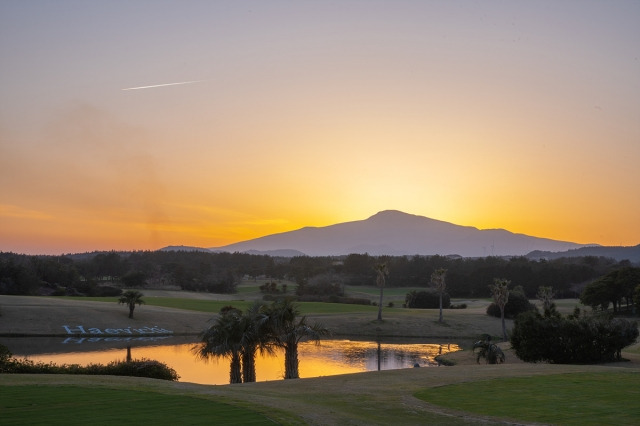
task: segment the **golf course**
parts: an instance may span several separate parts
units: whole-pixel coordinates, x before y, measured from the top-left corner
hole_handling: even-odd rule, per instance
[[[506,355],[506,363],[493,365],[477,362],[470,347],[445,356],[448,366],[380,371],[313,378],[214,386],[130,377],[101,376],[4,374],[0,376],[0,423],[4,425],[25,424],[213,424],[406,425],[429,424],[448,425],[483,424],[637,424],[640,414],[640,343],[624,348],[622,355],[625,361],[598,365],[558,365],[543,363],[525,363],[517,359],[507,341],[500,344]],[[175,334],[192,335],[201,332],[223,306],[232,305],[244,310],[253,300],[261,297],[256,283],[241,285],[236,295],[224,295],[143,289],[145,304],[136,308],[134,318],[127,318],[127,309],[111,298],[0,296],[0,336],[61,336],[68,333],[63,326],[108,329],[147,327],[170,330]],[[390,289],[386,292],[382,321],[377,321],[377,306],[299,302],[300,311],[312,322],[320,322],[336,336],[352,337],[443,338],[469,341],[485,333],[496,337],[501,335],[500,319],[485,314],[489,300],[455,300],[467,305],[467,309],[446,309],[442,323],[438,321],[439,310],[401,308],[406,289]],[[572,312],[578,300],[560,300],[555,302],[561,312]],[[347,290],[373,298],[378,290],[372,287]],[[507,330],[513,325],[507,320]]]

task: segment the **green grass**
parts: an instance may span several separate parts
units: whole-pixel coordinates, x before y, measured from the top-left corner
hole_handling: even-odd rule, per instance
[[[3,386],[0,401],[0,423],[4,425],[88,425],[141,424],[169,425],[186,424],[265,425],[275,423],[263,415],[245,408],[196,397],[163,394],[151,392],[70,386]]]
[[[222,307],[230,305],[242,310],[244,310],[253,302],[242,300],[221,301],[184,298],[153,297],[143,298],[146,305],[181,309],[205,312],[218,313]],[[371,312],[377,311],[377,307],[373,306],[333,303],[313,302],[296,302],[300,309],[303,315],[316,314],[350,313]],[[113,297],[82,297],[60,296],[62,299],[105,302],[117,303],[117,299]]]
[[[419,391],[415,396],[430,403],[456,410],[516,420],[557,424],[589,424],[598,425],[605,424],[628,425],[637,424],[640,417],[640,372],[624,372],[564,374],[518,378],[507,378],[448,385]]]

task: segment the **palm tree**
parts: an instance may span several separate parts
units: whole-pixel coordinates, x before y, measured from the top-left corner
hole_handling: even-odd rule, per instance
[[[140,292],[135,290],[126,290],[120,297],[118,301],[119,304],[124,304],[128,305],[129,311],[129,318],[133,318],[133,314],[136,304],[139,305],[146,303],[140,298],[144,295]]]
[[[242,348],[241,352],[242,364],[242,378],[245,383],[256,381],[256,377],[255,360],[258,349],[261,354],[271,354],[275,351],[273,343],[270,339],[268,325],[269,327],[269,317],[266,312],[266,306],[257,300],[240,318],[240,327],[242,331],[241,344]]]
[[[431,282],[439,293],[439,322],[442,323],[443,321],[443,317],[442,304],[443,294],[446,288],[445,277],[447,270],[443,268],[438,268],[431,276]]]
[[[552,287],[548,286],[539,286],[536,296],[543,304],[544,312],[550,311],[555,293]]]
[[[375,266],[375,270],[377,274],[376,281],[377,286],[380,288],[380,294],[378,308],[378,315],[377,320],[382,322],[382,315],[383,295],[383,291],[386,281],[386,277],[389,274],[387,264],[385,263],[381,263]]]
[[[271,337],[277,346],[284,348],[285,354],[285,372],[284,379],[294,379],[299,378],[298,344],[302,341],[307,340],[312,340],[319,345],[321,335],[329,335],[329,331],[320,324],[308,325],[305,316],[297,320],[300,313],[296,305],[290,299],[286,298],[275,302],[267,309],[269,318],[269,328]]]
[[[480,358],[484,358],[486,363],[492,364],[505,363],[505,355],[499,346],[491,342],[491,336],[484,334],[482,337],[482,339],[474,343],[473,348],[474,354],[478,348],[477,357],[477,362],[479,364]]]
[[[201,343],[197,345],[192,349],[196,356],[201,359],[207,360],[213,357],[226,358],[230,358],[230,384],[238,383],[242,383],[242,370],[241,366],[242,338],[243,332],[241,324],[241,311],[232,307],[225,307],[220,311],[220,315],[215,320],[214,324],[200,334]]]
[[[495,303],[500,308],[501,316],[501,320],[503,336],[503,341],[507,341],[506,327],[505,323],[505,319],[504,315],[505,307],[508,301],[509,295],[508,285],[510,284],[510,280],[494,278],[494,284],[489,286]]]

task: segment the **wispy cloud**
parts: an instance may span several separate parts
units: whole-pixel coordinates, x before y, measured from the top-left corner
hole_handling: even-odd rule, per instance
[[[137,90],[144,89],[161,87],[179,85],[183,85],[197,83],[207,81],[205,80],[198,80],[194,81],[191,81],[177,82],[161,84],[133,87],[120,89],[124,91],[133,90]]]
[[[0,204],[0,217],[11,217],[16,218],[35,219],[39,219],[44,220],[53,218],[52,216],[46,213],[40,211],[23,208],[19,206],[13,205]]]

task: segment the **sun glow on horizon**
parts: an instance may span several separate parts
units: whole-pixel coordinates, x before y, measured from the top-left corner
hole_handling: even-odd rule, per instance
[[[152,1],[81,3],[59,0],[54,7],[45,3],[0,2],[0,53],[7,60],[0,81],[0,251],[49,254],[103,250],[153,250],[169,245],[216,247],[296,229],[365,219],[389,208],[479,229],[500,228],[533,236],[586,244],[635,246],[640,243],[640,125],[640,63],[636,57],[640,44],[640,2],[564,2],[553,6],[553,15],[538,3],[473,2],[363,2],[315,3],[252,2],[251,13],[235,2],[194,2],[157,9]]]

